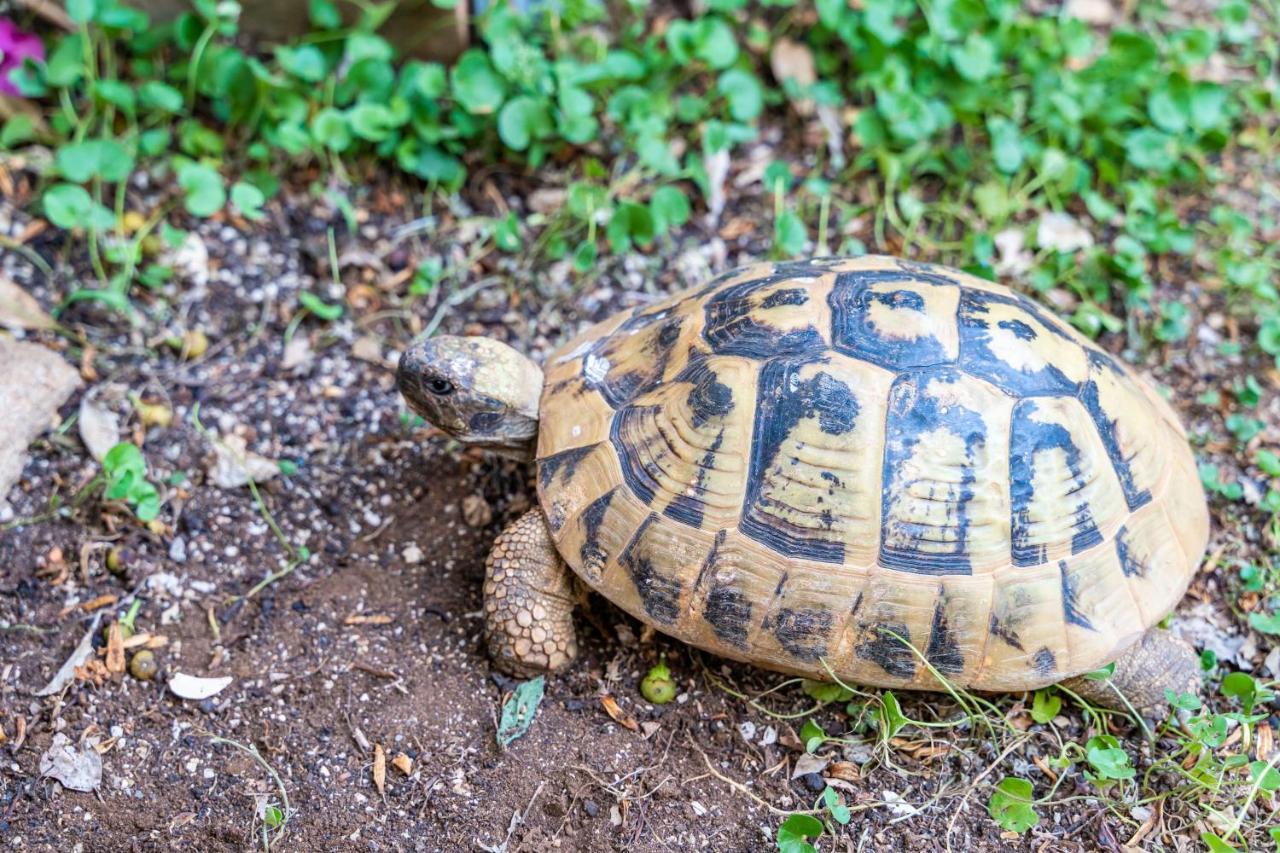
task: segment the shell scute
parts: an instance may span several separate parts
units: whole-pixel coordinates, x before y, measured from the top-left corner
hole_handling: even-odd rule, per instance
[[[993,388],[953,368],[936,368],[904,373],[895,381],[888,403],[883,460],[883,486],[880,497],[882,520],[880,565],[904,572],[939,575],[972,574],[977,564],[984,570],[1008,562],[1007,498],[1003,490],[989,485],[1003,481],[1006,448],[1009,401]]]
[[[962,288],[953,282],[939,283],[918,278],[900,270],[850,272],[839,274],[829,298],[833,314],[833,346],[837,351],[892,370],[897,370],[953,363],[959,355],[959,338],[956,316]]]

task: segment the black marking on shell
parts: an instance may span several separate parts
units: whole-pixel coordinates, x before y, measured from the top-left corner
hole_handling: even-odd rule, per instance
[[[715,584],[708,593],[703,615],[717,637],[722,641],[742,650],[748,650],[748,630],[751,618],[752,604],[745,594],[727,584]]]
[[[618,409],[626,405],[651,383],[653,378],[651,371],[638,369],[615,373],[611,371],[598,382],[586,381],[587,386],[599,391],[611,408]]]
[[[961,292],[959,315],[960,349],[960,365],[967,372],[991,383],[1010,395],[1017,397],[1042,396],[1076,396],[1080,386],[1054,365],[1049,364],[1034,370],[1024,370],[1008,363],[994,352],[992,323],[987,316],[993,303],[1012,306],[1033,316],[1048,330],[1078,346],[1066,333],[1046,318],[1030,301],[1020,297],[995,294],[965,287]],[[995,323],[997,328],[1012,332],[1015,338],[1029,347],[1038,335],[1028,324],[1019,320],[1021,326],[1009,327],[1003,322]],[[1028,338],[1020,329],[1025,326],[1034,333]]]
[[[838,352],[893,370],[939,365],[951,362],[942,342],[934,336],[912,338],[896,337],[877,328],[871,318],[873,304],[882,304],[897,312],[904,311],[925,315],[927,311],[926,299],[917,292],[905,289],[887,291],[872,289],[875,285],[884,283],[921,284],[955,287],[951,282],[938,280],[936,276],[921,277],[891,270],[878,270],[840,273],[828,299],[833,314],[832,345]]]
[[[796,359],[776,359],[767,363],[760,372],[758,400],[755,416],[750,467],[740,528],[745,535],[787,557],[799,557],[840,564],[844,559],[844,543],[814,536],[812,531],[787,524],[768,511],[776,502],[762,491],[772,477],[782,474],[779,453],[784,442],[802,419],[816,418],[822,431],[830,435],[845,435],[854,428],[859,411],[857,399],[846,385],[824,371],[808,379],[800,379],[799,372],[806,362]]]
[[[599,392],[612,409],[619,410],[640,394],[661,382],[680,336],[683,322],[682,316],[670,316],[670,308],[655,313],[634,315],[616,331],[597,342],[583,358],[581,371],[584,386]],[[622,370],[617,362],[617,349],[633,335],[643,335],[644,343],[640,354],[627,360],[628,368]],[[661,322],[656,331],[650,327]]]
[[[801,305],[807,303],[809,299],[808,291],[803,288],[790,288],[773,292],[762,301],[761,306],[765,309],[769,309],[784,305]]]
[[[690,488],[693,494],[680,494],[675,496],[664,510],[665,516],[693,527],[700,527],[704,517],[706,503],[700,497],[706,493],[705,484],[707,474],[713,467],[718,453],[723,443],[724,432],[722,429],[700,461],[695,482]]]
[[[1052,651],[1046,647],[1043,647],[1035,653],[1033,660],[1033,665],[1037,672],[1044,677],[1050,677],[1056,674],[1057,667],[1056,658]]]
[[[636,448],[631,445],[628,436],[633,425],[643,425],[642,419],[649,415],[661,413],[658,406],[630,406],[616,413],[611,423],[610,438],[620,463],[624,484],[646,505],[651,504],[659,484],[658,472],[649,469]]]
[[[705,585],[705,580],[709,573],[713,571],[719,556],[719,552],[727,537],[727,530],[722,529],[717,532],[711,548],[701,566],[694,585],[695,590],[703,589]]]
[[[653,553],[645,535],[659,516],[652,512],[639,527],[618,560],[628,571],[646,612],[657,623],[670,626],[679,617],[679,601],[683,586],[679,578],[661,573],[654,564],[663,565],[669,561],[669,554],[661,552]]]
[[[797,305],[791,301],[776,302],[767,306],[758,303],[769,302],[777,293],[767,295],[758,302],[755,296],[758,292],[781,282],[803,276],[776,273],[758,279],[724,287],[708,298],[705,305],[705,321],[703,336],[715,353],[765,359],[778,355],[822,351],[827,345],[818,329],[812,326],[783,330],[760,320],[761,313],[775,308]],[[790,293],[799,287],[777,292]]]
[[[583,529],[584,537],[579,553],[582,570],[591,579],[598,580],[609,559],[599,544],[599,531],[618,487],[615,487],[590,503],[581,513],[580,520]]]
[[[1087,472],[1082,469],[1082,455],[1069,430],[1059,423],[1038,421],[1032,417],[1038,409],[1036,400],[1018,401],[1013,411],[1010,441],[1009,467],[1011,510],[1012,561],[1014,565],[1023,567],[1043,564],[1047,559],[1047,543],[1032,541],[1036,474],[1042,459],[1059,450],[1063,455],[1071,478],[1070,487],[1060,497],[1068,499],[1080,495],[1087,484]],[[1072,510],[1073,526],[1071,553],[1076,554],[1102,543],[1103,539],[1087,500],[1077,499]]]
[[[783,607],[774,613],[765,627],[772,632],[784,650],[799,660],[813,662],[826,655],[828,637],[832,624],[832,614],[824,609]]]
[[[964,670],[964,660],[954,633],[950,629],[945,611],[946,600],[941,597],[935,608],[928,645],[925,654],[927,660],[937,671],[945,675],[955,675]]]
[[[556,480],[557,476],[563,473],[561,483],[566,483],[574,478],[578,464],[590,454],[599,445],[594,444],[559,452],[539,460],[538,465],[539,482],[544,489]]]
[[[1067,623],[1092,631],[1096,630],[1087,616],[1080,611],[1075,583],[1066,561],[1060,561],[1059,566],[1061,581],[1062,604],[1064,617]]]
[[[999,328],[1010,331],[1020,340],[1028,341],[1036,339],[1038,336],[1037,332],[1028,324],[1023,321],[1016,319],[1007,319],[1001,321],[997,324]]]
[[[1128,538],[1129,533],[1126,526],[1121,526],[1115,536],[1115,545],[1117,554],[1123,574],[1127,577],[1145,577],[1149,569],[1147,562],[1138,556],[1133,550]]]
[[[1117,427],[1117,419],[1109,417],[1101,402],[1099,386],[1095,380],[1090,379],[1082,387],[1079,398],[1089,413],[1101,438],[1111,464],[1120,481],[1128,508],[1132,512],[1151,502],[1152,496],[1149,490],[1137,486],[1130,462],[1120,446]],[[1092,350],[1087,354],[1092,369],[1109,369],[1127,382],[1131,381],[1110,356]]]
[[[865,640],[858,645],[855,650],[856,656],[880,666],[887,673],[898,678],[909,679],[915,676],[915,662],[914,653],[908,644],[910,640],[909,630],[906,625],[899,623],[885,623],[868,626]]]
[[[734,397],[732,389],[727,385],[719,381],[719,376],[709,365],[705,354],[696,351],[689,354],[689,363],[672,381],[679,383],[687,383],[691,385],[686,398],[694,427],[701,427],[711,420],[722,419],[734,409]]]
[[[974,495],[976,455],[986,442],[986,425],[979,413],[957,404],[944,408],[936,397],[924,393],[930,380],[952,382],[960,380],[960,372],[950,368],[935,368],[905,373],[895,380],[890,393],[883,467],[882,514],[880,564],[896,570],[929,575],[970,575],[972,571],[968,550],[969,504]],[[964,443],[967,464],[956,483],[928,481],[929,500],[946,502],[946,525],[928,525],[896,517],[896,500],[908,501],[912,488],[920,481],[907,478],[919,467],[912,464],[914,455],[927,435],[940,430],[949,432]],[[924,543],[947,546],[949,550],[926,550],[920,546]]]
[[[1025,650],[1016,632],[1002,624],[999,620],[995,613],[991,613],[989,630],[992,635],[997,637],[1007,644],[1021,651]]]

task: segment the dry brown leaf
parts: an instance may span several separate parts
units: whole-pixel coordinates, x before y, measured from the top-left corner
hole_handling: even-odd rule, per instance
[[[86,662],[90,660],[93,654],[93,641],[101,620],[101,614],[93,617],[91,624],[70,656],[62,665],[48,684],[33,694],[37,696],[47,696],[60,692],[74,679],[80,678],[79,668]]]
[[[411,775],[413,770],[413,760],[404,753],[400,752],[394,757],[391,762],[394,767],[405,776]]]
[[[1256,733],[1256,737],[1255,756],[1257,760],[1264,761],[1268,761],[1274,749],[1274,739],[1273,732],[1269,723],[1264,721],[1259,724]]]
[[[233,489],[245,485],[251,480],[259,484],[278,475],[280,471],[278,464],[274,461],[248,450],[245,437],[234,434],[227,434],[222,439],[213,441],[214,451],[213,463],[209,471],[210,480],[221,489]]]
[[[54,327],[54,321],[41,307],[37,301],[22,288],[6,277],[0,276],[0,326],[30,330],[46,330]]]
[[[119,417],[112,406],[123,397],[123,386],[109,385],[95,387],[85,394],[79,407],[78,428],[80,437],[94,459],[101,462],[109,451],[121,441],[120,434],[121,430]]]
[[[129,637],[124,640],[123,647],[126,651],[141,647],[153,649],[167,644],[167,637],[160,635],[154,635],[148,632],[139,632]]]
[[[35,573],[38,577],[47,578],[52,586],[58,586],[66,582],[69,576],[69,570],[61,547],[54,546],[46,554],[43,566],[39,567]]]
[[[754,232],[757,228],[757,224],[746,217],[734,217],[719,230],[719,236],[726,240],[733,240],[743,236]]]
[[[831,764],[827,769],[827,775],[833,778],[851,782],[859,781],[861,777],[857,765],[851,762],[843,761],[838,761]]]
[[[95,361],[97,354],[96,348],[90,344],[85,344],[83,348],[79,365],[79,370],[81,378],[87,382],[97,382],[99,375],[95,366]]]
[[[601,704],[606,712],[613,720],[626,728],[638,732],[640,728],[636,720],[622,709],[611,695],[606,695],[601,698]]]
[[[1050,781],[1056,784],[1058,777],[1057,773],[1050,768],[1047,763],[1042,757],[1037,755],[1033,757],[1033,761],[1037,767],[1050,779]]]
[[[394,620],[393,616],[382,614],[352,614],[344,619],[344,624],[349,626],[360,625],[384,625],[391,624]]]
[[[109,678],[110,674],[103,663],[96,659],[91,658],[82,665],[75,668],[74,678],[79,681],[87,681],[99,687]]]
[[[804,44],[784,37],[778,40],[774,45],[770,55],[770,64],[774,77],[781,83],[788,79],[794,80],[795,84],[802,90],[808,89],[817,80],[814,60],[811,50]],[[815,103],[809,98],[799,98],[793,102],[797,113],[803,116],[812,115]]]
[[[115,603],[118,599],[118,595],[110,593],[99,596],[89,601],[83,603],[79,605],[80,609],[86,612],[91,612],[101,608]]]
[[[386,766],[386,756],[381,744],[375,744],[374,751],[373,770],[373,781],[380,795],[385,796]]]
[[[109,627],[105,665],[108,672],[113,673],[123,673],[125,669],[125,661],[123,645],[123,634],[121,624],[117,621],[113,621]]]
[[[25,742],[27,731],[27,723],[24,715],[18,715],[15,720],[16,731],[12,749],[15,753]]]

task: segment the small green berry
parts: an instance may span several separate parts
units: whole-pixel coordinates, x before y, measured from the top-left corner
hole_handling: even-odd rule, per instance
[[[106,567],[111,574],[118,576],[123,576],[127,569],[125,552],[119,547],[113,547],[108,550],[105,561]]]
[[[658,664],[651,668],[640,684],[640,690],[644,698],[649,702],[656,705],[669,703],[675,698],[677,689],[669,669],[665,663],[665,658],[661,658]]]
[[[158,665],[152,651],[143,649],[133,655],[129,665],[130,674],[140,680],[153,680],[158,671]]]

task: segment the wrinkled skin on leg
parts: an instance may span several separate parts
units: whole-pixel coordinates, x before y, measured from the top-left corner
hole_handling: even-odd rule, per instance
[[[577,646],[571,612],[577,599],[572,573],[556,551],[540,509],[534,509],[510,524],[496,540],[486,563],[484,602],[486,638],[490,657],[499,668],[511,674],[524,677],[562,670],[577,657]]]
[[[1064,686],[1096,705],[1119,710],[1126,709],[1113,686],[1138,710],[1152,710],[1166,704],[1165,689],[1171,690],[1174,694],[1187,693],[1198,695],[1202,679],[1199,658],[1191,647],[1165,630],[1154,627],[1135,645],[1115,661],[1115,671],[1108,681],[1091,680],[1081,676],[1062,682]]]

